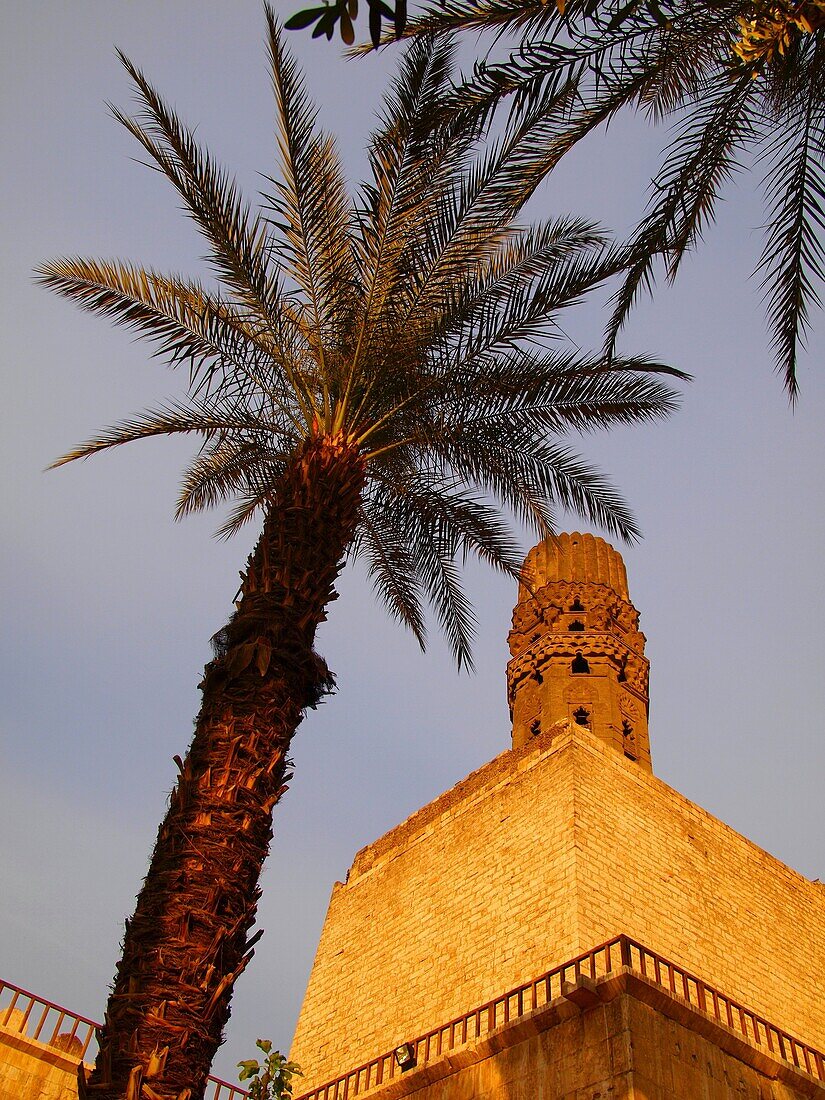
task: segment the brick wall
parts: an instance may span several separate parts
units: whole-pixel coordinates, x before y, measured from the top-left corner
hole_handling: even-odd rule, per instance
[[[305,1068],[307,1089],[623,931],[684,966],[811,1044],[825,1046],[825,1008],[814,984],[825,968],[825,890],[789,869],[657,779],[602,745],[581,726],[549,730],[522,749],[503,754],[357,855],[346,884],[335,887],[290,1054]]]
[[[825,1097],[825,1089],[813,1079],[732,1042],[726,1034],[705,1034],[706,1021],[675,1011],[670,1017],[630,993],[580,1013],[564,1014],[562,1007],[547,1027],[544,1021],[535,1020],[536,1029],[512,1027],[510,1031],[527,1032],[526,1037],[513,1036],[504,1028],[497,1033],[497,1041],[464,1053],[449,1064],[435,1063],[413,1071],[373,1093],[375,1100],[465,1100],[798,1100]],[[684,1023],[672,1017],[685,1015]]]
[[[825,1046],[825,1001],[821,977],[825,966],[825,888],[803,877],[666,785],[620,763],[612,768],[599,747],[582,743],[576,749],[580,782],[576,785],[575,806],[578,879],[578,928],[583,942],[598,942],[620,929],[656,951],[694,971],[725,992],[822,1050]]]
[[[77,1068],[80,1059],[56,1050],[22,1035],[14,1029],[0,1027],[0,1100],[77,1100]]]

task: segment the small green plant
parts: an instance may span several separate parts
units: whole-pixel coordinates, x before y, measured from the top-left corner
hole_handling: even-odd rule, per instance
[[[278,1050],[273,1051],[271,1041],[258,1039],[256,1045],[266,1056],[262,1064],[256,1059],[239,1062],[239,1081],[249,1083],[249,1094],[252,1100],[292,1100],[292,1078],[302,1076],[300,1068],[296,1063],[291,1062]]]

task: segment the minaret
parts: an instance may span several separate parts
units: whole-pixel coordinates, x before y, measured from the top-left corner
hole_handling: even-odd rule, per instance
[[[546,540],[527,556],[514,615],[508,673],[515,752],[506,749],[357,854],[344,880],[335,885],[289,1057],[303,1068],[301,1100],[464,1100],[485,1097],[606,1097],[622,1100],[733,1100],[734,1096],[797,1100],[825,1095],[825,1003],[818,980],[825,971],[825,890],[784,865],[651,774],[647,724],[648,666],[621,556],[599,537],[573,533]]]
[[[512,658],[506,669],[514,749],[559,722],[573,722],[589,728],[598,738],[647,771],[652,772],[648,731],[648,662],[644,655],[645,637],[638,629],[639,615],[629,598],[625,566],[619,553],[605,541],[590,534],[571,533],[547,538],[530,552],[525,561],[509,641]]]

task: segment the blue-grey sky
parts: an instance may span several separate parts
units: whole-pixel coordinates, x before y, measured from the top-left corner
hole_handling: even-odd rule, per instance
[[[0,976],[99,1019],[127,917],[176,771],[171,757],[188,745],[209,638],[226,618],[254,532],[224,544],[211,538],[217,516],[173,523],[172,511],[186,444],[150,442],[48,474],[47,463],[98,427],[172,393],[179,380],[150,359],[147,347],[33,286],[32,266],[55,255],[120,256],[183,272],[197,270],[201,245],[169,187],[140,164],[134,141],[107,115],[106,100],[128,107],[131,91],[113,52],[116,44],[139,63],[252,195],[274,164],[273,107],[265,61],[262,12],[257,0],[39,0],[6,6],[2,43],[2,288],[4,380],[0,795]],[[757,283],[746,278],[758,259],[761,208],[747,175],[723,205],[719,224],[678,282],[641,307],[624,336],[623,349],[654,353],[696,376],[671,422],[574,441],[626,492],[646,535],[641,545],[623,551],[651,657],[651,737],[655,770],[663,779],[802,873],[823,878],[823,640],[825,329],[821,317],[800,370],[801,399],[792,413],[771,367]],[[266,933],[237,988],[228,1036],[214,1069],[231,1080],[259,1034],[288,1046],[333,881],[344,876],[354,852],[510,744],[503,669],[515,586],[476,567],[469,574],[479,613],[478,674],[457,676],[437,638],[426,655],[381,613],[357,568],[348,570],[318,644],[339,679],[339,693],[303,724],[295,742],[296,777],[279,810],[259,915]],[[629,121],[596,138],[556,173],[533,207],[545,215],[574,211],[626,230],[641,209],[661,134]],[[327,126],[338,133],[348,168],[357,180],[375,99],[395,56],[344,64],[335,47],[293,35]],[[597,346],[601,319],[595,303],[570,320],[570,330],[581,345]]]

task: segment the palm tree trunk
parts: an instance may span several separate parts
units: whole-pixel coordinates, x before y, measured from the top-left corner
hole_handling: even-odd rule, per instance
[[[279,483],[259,541],[249,560],[236,613],[218,637],[216,659],[207,667],[194,739],[172,794],[133,917],[127,922],[122,955],[108,1004],[96,1064],[87,1082],[81,1066],[79,1100],[201,1100],[212,1059],[221,1041],[234,983],[250,959],[258,935],[248,938],[260,892],[258,882],[272,835],[272,810],[286,788],[287,750],[306,707],[314,704],[332,683],[326,665],[313,649],[316,627],[325,617],[345,551],[355,533],[365,465],[350,441],[314,436],[297,453]]]

